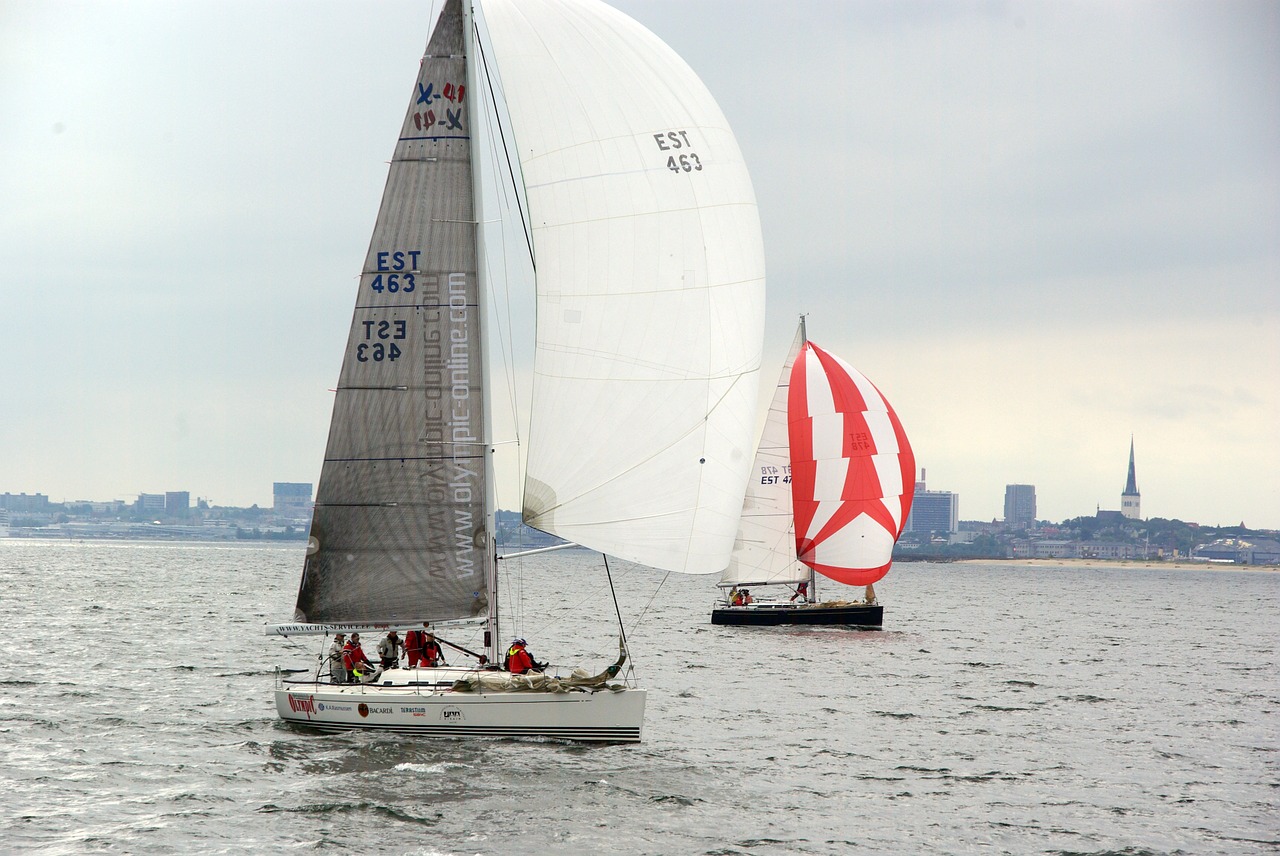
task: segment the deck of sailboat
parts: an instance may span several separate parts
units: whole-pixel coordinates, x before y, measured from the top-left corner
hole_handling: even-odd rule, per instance
[[[843,625],[879,629],[883,621],[883,607],[877,604],[871,604],[842,601],[830,601],[819,603],[758,602],[742,606],[731,606],[719,602],[712,610],[712,625],[771,626],[788,624],[803,625]]]

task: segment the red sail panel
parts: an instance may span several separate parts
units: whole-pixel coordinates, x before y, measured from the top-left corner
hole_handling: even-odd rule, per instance
[[[905,524],[911,502],[915,465],[910,446],[896,413],[872,383],[844,361],[809,342],[792,367],[788,401],[788,429],[791,457],[797,557],[823,575],[848,585],[865,585],[881,579],[890,567],[892,549]]]

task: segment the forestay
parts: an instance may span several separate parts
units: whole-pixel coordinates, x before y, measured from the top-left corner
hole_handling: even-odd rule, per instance
[[[482,385],[483,367],[476,268],[476,233],[470,163],[470,94],[464,58],[461,3],[450,0],[430,41],[401,130],[364,267],[336,395],[295,619],[312,623],[440,621],[484,614],[487,606],[486,566],[490,536],[486,529],[486,475]]]
[[[850,585],[866,585],[881,579],[889,569],[894,544],[905,524],[912,500],[914,457],[897,415],[873,384],[846,362],[808,342],[792,370],[789,393],[789,433],[797,556],[823,575]]]
[[[710,573],[723,570],[732,547],[752,453],[763,332],[764,258],[754,195],[740,150],[719,107],[693,71],[657,37],[607,5],[571,0],[494,0],[483,7],[526,190],[538,290],[535,372],[524,506],[526,523],[593,549],[658,568]]]

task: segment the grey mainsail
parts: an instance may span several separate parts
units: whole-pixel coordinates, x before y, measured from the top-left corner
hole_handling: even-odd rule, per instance
[[[466,69],[461,2],[448,0],[432,34],[398,140],[362,274],[336,395],[295,615],[297,621],[316,623],[396,623],[451,620],[486,615],[491,547],[486,498],[489,492],[484,411],[482,322],[477,269],[477,229],[472,188],[470,90]]]

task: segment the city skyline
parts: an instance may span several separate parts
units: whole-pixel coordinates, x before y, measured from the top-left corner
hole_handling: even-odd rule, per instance
[[[1280,5],[1262,2],[1123,4],[800,2],[786,9],[764,0],[617,0],[614,4],[671,45],[702,76],[735,130],[755,187],[765,244],[768,299],[761,389],[776,379],[800,313],[809,313],[809,336],[871,378],[893,405],[931,482],[958,493],[965,519],[999,519],[1006,483],[1035,484],[1044,520],[1118,507],[1131,435],[1136,437],[1143,516],[1280,528],[1280,383]],[[267,472],[282,480],[317,482],[354,294],[394,144],[437,3],[299,4],[267,0],[228,13],[219,2],[77,4],[9,4],[0,37],[0,185],[6,198],[0,240],[9,286],[0,290],[0,327],[13,360],[0,421],[0,486],[67,499],[131,494],[147,486],[190,484],[215,502],[243,508],[268,501]],[[517,464],[527,400],[495,389],[500,506],[518,506]],[[514,335],[510,353],[493,337],[491,363],[524,384],[532,329]],[[529,322],[527,298],[508,317]]]
[[[272,502],[256,502],[243,505],[217,502],[215,498],[208,497],[189,491],[142,491],[108,499],[81,497],[57,500],[41,491],[30,492],[32,496],[45,495],[51,503],[107,503],[124,501],[124,497],[131,496],[140,501],[143,496],[163,498],[167,495],[181,494],[190,496],[193,509],[201,500],[214,507],[249,508],[253,507],[266,508],[274,506],[281,495],[275,492],[282,487],[288,490],[307,487],[309,497],[314,495],[315,482],[272,482]],[[987,518],[963,514],[963,492],[947,489],[927,490],[927,468],[923,468],[916,484],[917,499],[925,489],[930,494],[945,494],[954,496],[957,509],[952,516],[960,522],[1008,522],[1011,492],[1015,489],[1030,489],[1016,492],[1020,502],[1026,502],[1028,496],[1031,509],[1036,507],[1039,485],[1006,483],[1002,500],[1004,513]],[[1093,516],[1100,512],[1124,513],[1124,504],[1127,493],[1136,483],[1136,465],[1132,448],[1125,486],[1116,493],[1115,507],[1098,504],[1091,513],[1087,510],[1059,517],[1033,515],[1030,521],[1054,523],[1077,518]],[[1250,521],[1200,520],[1172,515],[1158,515],[1162,518],[1213,527],[1228,527],[1243,523],[1251,529],[1273,531],[1280,528]],[[22,495],[28,492],[0,490],[0,495]],[[931,516],[947,517],[947,512],[931,509]],[[518,508],[498,508],[501,512],[518,513]],[[912,527],[909,520],[907,530],[911,531]],[[912,518],[917,510],[913,507]]]

